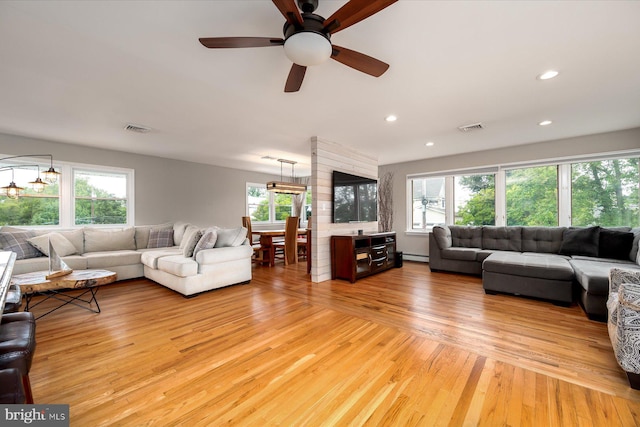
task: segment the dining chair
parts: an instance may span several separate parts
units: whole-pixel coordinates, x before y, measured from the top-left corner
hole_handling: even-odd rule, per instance
[[[276,258],[278,254],[283,254],[285,265],[297,263],[298,259],[298,235],[299,217],[290,217],[286,218],[284,242],[274,242],[273,246],[275,250]]]
[[[251,222],[251,218],[248,216],[242,216],[242,224],[247,230],[247,237],[249,240],[253,249],[254,255],[252,258],[253,262],[264,264],[269,262],[269,258],[268,254],[269,250],[268,248],[264,248],[260,243],[254,243]]]

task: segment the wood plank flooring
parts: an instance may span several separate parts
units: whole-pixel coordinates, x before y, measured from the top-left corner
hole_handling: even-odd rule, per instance
[[[336,280],[313,285],[305,273],[305,264],[255,268],[251,284],[223,288],[188,299],[148,280],[132,280],[102,287],[98,293],[102,314],[96,314],[68,306],[37,321],[37,349],[30,375],[36,403],[69,403],[72,426],[171,426],[266,425],[305,426],[388,425],[399,426],[463,425],[558,426],[640,426],[640,392],[630,389],[613,355],[605,324],[588,320],[578,305],[566,308],[539,301],[503,295],[485,295],[478,277],[430,272],[427,264],[406,262],[404,266],[354,283]]]

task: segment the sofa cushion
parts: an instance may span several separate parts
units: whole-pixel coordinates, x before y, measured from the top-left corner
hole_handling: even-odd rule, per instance
[[[160,250],[151,250],[142,252],[141,259],[142,264],[153,269],[157,269],[157,263],[158,259],[168,256],[178,255],[183,252],[179,249],[174,247]]]
[[[482,227],[470,226],[449,226],[452,238],[452,247],[462,247],[481,248],[482,244]]]
[[[27,239],[28,242],[45,255],[49,257],[49,241],[58,255],[58,256],[63,257],[77,253],[76,247],[65,237],[61,233],[56,232],[49,233]]]
[[[562,244],[563,234],[565,227],[522,227],[522,251],[525,252],[550,253],[558,253]]]
[[[218,229],[217,232],[218,233],[217,238],[215,245],[216,248],[223,247],[233,247],[242,245],[244,241],[247,237],[247,228],[243,227],[237,227],[239,228],[227,229]]]
[[[191,258],[186,258],[181,255],[174,255],[160,258],[157,263],[158,265],[157,269],[180,277],[188,277],[197,275],[198,263]]]
[[[508,227],[490,226],[484,226],[482,230],[482,248],[487,249],[511,251],[522,251],[522,227],[512,226]]]
[[[201,265],[206,265],[217,264],[244,259],[250,260],[253,253],[252,246],[248,244],[248,239],[246,244],[234,247],[217,248],[210,250],[200,250],[194,259]]]
[[[135,231],[133,227],[123,228],[125,229],[109,230],[90,228],[84,228],[85,252],[99,252],[106,251],[129,250],[136,250],[135,235]]]
[[[123,250],[119,251],[89,252],[82,255],[87,261],[87,268],[92,269],[96,269],[107,268],[117,266],[140,264],[142,253],[130,250]]]
[[[595,227],[577,228],[572,227],[563,231],[563,242],[562,243],[559,253],[565,255],[571,255],[598,256],[600,227],[594,226]]]
[[[629,231],[634,235],[634,238],[631,250],[629,255],[629,259],[635,262],[637,258],[639,245],[640,241],[640,227],[636,227],[638,228],[633,228]]]
[[[497,251],[489,249],[481,249],[483,250],[478,250],[476,253],[476,261],[480,262],[481,263],[489,256],[493,253]]]
[[[193,250],[193,258],[195,259],[198,252],[205,249],[209,249],[214,248],[217,240],[217,229],[210,228],[205,231]]]
[[[441,255],[443,259],[459,260],[468,261],[476,261],[477,254],[480,250],[477,248],[453,247],[441,250]]]
[[[448,226],[444,225],[438,225],[433,227],[432,231],[434,235],[436,242],[441,250],[449,248],[452,246],[452,240],[451,231]]]
[[[510,252],[495,252],[485,259],[482,265],[484,271],[499,273],[515,276],[555,280],[571,281],[574,276],[573,270],[568,260],[562,257],[551,254],[544,256],[532,256],[525,254]]]
[[[609,275],[610,271],[613,266],[609,263],[605,262],[579,259],[572,259],[570,262],[575,272],[576,280],[586,292],[592,295],[596,295],[607,296],[609,289]],[[640,266],[632,264],[620,266],[629,270],[640,271]]]
[[[11,251],[16,253],[16,260],[35,258],[43,256],[41,252],[28,242],[28,239],[35,237],[35,233],[31,231],[19,231],[17,232],[0,232],[0,244],[4,250]]]
[[[173,235],[175,230],[171,229],[152,229],[150,230],[147,248],[161,248],[170,247],[174,246]]]
[[[629,260],[629,257],[634,239],[633,233],[613,230],[602,228],[599,235],[598,257],[605,258],[610,258],[624,260]]]
[[[135,240],[137,249],[143,249],[148,247],[148,242],[151,230],[163,230],[167,229],[172,230],[174,225],[170,223],[164,223],[166,224],[151,225],[135,226]]]

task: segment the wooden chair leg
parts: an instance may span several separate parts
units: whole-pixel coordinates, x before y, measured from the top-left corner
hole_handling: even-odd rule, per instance
[[[34,402],[29,376],[25,374],[22,378],[23,385],[25,393],[26,401],[27,404],[33,404]]]

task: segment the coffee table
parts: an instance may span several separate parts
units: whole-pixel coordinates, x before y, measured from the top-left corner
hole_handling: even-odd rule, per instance
[[[50,299],[58,300],[62,304],[35,318],[38,319],[67,305],[71,304],[95,313],[101,312],[96,296],[99,286],[112,283],[117,280],[117,273],[106,270],[78,270],[64,276],[47,279],[48,271],[42,271],[22,274],[13,276],[10,282],[19,286],[26,299],[25,311],[28,311]],[[85,289],[78,295],[69,295],[68,290]],[[31,305],[32,298],[39,295],[46,297]],[[91,295],[89,299],[82,297]],[[95,302],[95,309],[91,304]]]

